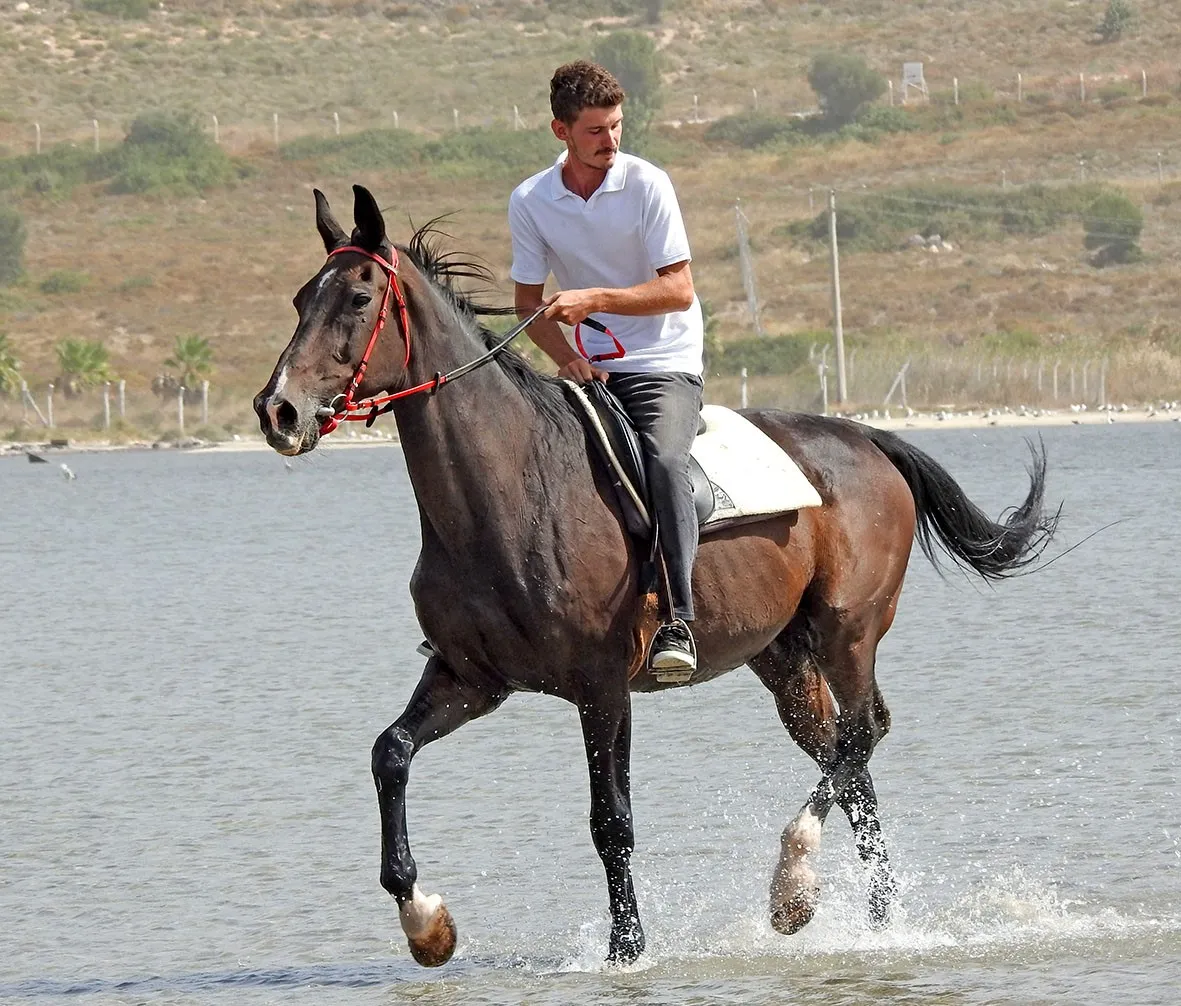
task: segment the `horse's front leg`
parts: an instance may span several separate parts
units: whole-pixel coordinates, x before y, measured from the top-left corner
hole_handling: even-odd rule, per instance
[[[417,886],[417,869],[409,848],[405,811],[405,793],[411,760],[421,747],[446,735],[467,722],[495,709],[508,694],[503,688],[481,680],[472,681],[461,679],[437,656],[430,659],[404,713],[376,739],[372,754],[372,769],[377,790],[382,832],[381,885],[398,901],[401,924],[414,959],[423,966],[440,966],[448,961],[455,949],[456,933],[454,922],[439,895],[424,896]]]
[[[591,802],[590,822],[593,841],[605,868],[612,920],[608,957],[608,962],[624,964],[632,963],[644,950],[645,943],[630,871],[630,857],[635,846],[630,795],[630,697],[625,684],[619,694],[598,694],[578,703],[589,769]]]

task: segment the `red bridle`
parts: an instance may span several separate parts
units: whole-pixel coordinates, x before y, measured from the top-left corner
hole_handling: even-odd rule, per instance
[[[396,249],[391,248],[391,262],[367,250],[354,246],[344,246],[331,251],[328,257],[345,252],[357,253],[375,262],[386,272],[388,279],[378,316],[361,360],[345,392],[317,412],[317,417],[324,417],[319,432],[321,437],[335,430],[341,421],[364,421],[369,425],[381,414],[391,409],[394,401],[422,392],[434,393],[443,385],[486,364],[547,310],[547,304],[542,304],[527,318],[521,321],[483,355],[447,373],[436,373],[432,379],[402,390],[353,402],[353,397],[362,382],[378,337],[386,323],[391,294],[397,304],[400,323],[405,342],[404,370],[410,366],[411,340],[409,317],[405,297],[397,278],[398,257]],[[583,323],[609,336],[616,346],[616,352],[589,357],[590,362],[622,358],[625,354],[624,348],[608,329],[594,319],[586,318]],[[577,347],[586,355],[576,328]],[[334,406],[337,400],[341,401],[339,407]]]
[[[341,421],[371,421],[392,401],[423,391],[437,388],[446,378],[439,374],[432,380],[408,389],[355,402],[353,397],[362,382],[379,335],[386,324],[391,294],[397,306],[399,321],[405,343],[404,369],[409,367],[411,353],[411,333],[406,300],[397,278],[398,257],[396,249],[391,248],[391,262],[374,253],[356,246],[344,246],[331,251],[328,257],[347,252],[359,254],[378,264],[387,273],[387,286],[383,295],[379,313],[361,360],[345,392],[332,401],[342,400],[339,407],[329,406],[334,411],[323,421],[319,433],[323,436],[335,430]]]

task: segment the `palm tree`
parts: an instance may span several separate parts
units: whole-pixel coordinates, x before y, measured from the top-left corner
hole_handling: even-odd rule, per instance
[[[194,335],[177,337],[172,356],[164,361],[164,367],[177,373],[172,375],[177,382],[186,389],[187,393],[199,395],[198,385],[212,373],[213,367],[212,361],[213,351],[207,339]]]
[[[64,339],[55,346],[59,367],[59,374],[54,383],[66,396],[71,397],[87,389],[112,379],[109,363],[109,353],[105,346],[98,340]]]
[[[21,384],[20,362],[16,359],[6,333],[0,333],[0,394],[6,395],[14,393],[20,388]]]

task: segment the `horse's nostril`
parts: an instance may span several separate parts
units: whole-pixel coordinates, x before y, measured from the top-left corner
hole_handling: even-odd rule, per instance
[[[281,430],[294,428],[298,420],[298,413],[294,405],[288,401],[284,400],[278,404],[275,412],[278,428]]]

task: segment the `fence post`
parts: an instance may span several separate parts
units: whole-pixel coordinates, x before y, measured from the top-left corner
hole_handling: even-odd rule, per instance
[[[1141,73],[1142,97],[1147,97],[1148,91],[1146,70],[1142,69]]]
[[[1070,396],[1072,404],[1075,403],[1076,393],[1075,367],[1073,363],[1070,368]]]
[[[1018,103],[1023,103],[1023,77],[1020,71],[1017,75],[1017,99]]]
[[[1099,404],[1101,408],[1107,406],[1106,385],[1107,359],[1105,356],[1100,364],[1099,389]]]
[[[1059,360],[1055,360],[1053,368],[1052,383],[1052,389],[1053,401],[1056,402],[1059,400],[1058,380],[1058,374],[1060,362]]]
[[[1083,401],[1086,401],[1088,394],[1088,373],[1090,365],[1090,361],[1085,361],[1082,370],[1082,391]]]
[[[185,388],[182,386],[178,387],[177,396],[177,407],[178,423],[180,434],[183,438],[185,432],[184,399]]]
[[[960,103],[959,98],[959,88],[958,77],[953,77],[953,87],[954,103],[957,107]]]
[[[220,145],[220,138],[219,121],[217,115],[213,113],[212,117],[213,131],[215,145]]]
[[[104,430],[109,430],[111,424],[110,395],[110,381],[104,382],[103,391]]]
[[[202,384],[202,394],[201,421],[202,425],[208,425],[208,403],[209,381],[205,379]]]
[[[1002,169],[1002,191],[1007,191],[1007,171]]]
[[[458,131],[460,127],[459,122],[459,113],[458,109],[454,108],[452,109],[453,115],[453,123],[454,129]]]
[[[47,425],[50,429],[54,429],[53,402],[54,385],[52,382],[48,384],[47,397]]]
[[[125,392],[126,381],[122,379],[119,382],[118,396],[119,404],[119,412],[121,420],[125,418],[125,409],[126,405]]]
[[[1086,102],[1086,93],[1084,73],[1080,71],[1079,76],[1079,86],[1080,102]]]
[[[818,365],[818,376],[820,388],[822,405],[821,414],[828,415],[828,395],[827,372],[828,369],[826,357],[827,351],[827,346],[825,346],[820,363]]]
[[[740,397],[741,408],[748,408],[749,399],[748,392],[748,369],[744,366],[741,370]]]
[[[894,108],[894,86],[892,80],[888,80],[888,84],[889,106]]]
[[[100,145],[99,124],[97,119],[92,119],[93,139],[93,149],[96,154],[100,151]]]
[[[757,89],[752,88],[752,95],[753,111],[757,113],[759,108],[758,95]]]
[[[694,124],[699,123],[700,120],[699,115],[699,107],[698,94],[693,94],[693,105],[692,120]]]
[[[393,110],[393,114],[394,128],[395,130],[399,129],[399,116],[397,110]]]
[[[340,118],[338,112],[333,111],[334,134],[338,137],[340,136]]]
[[[847,399],[847,382],[846,378],[839,268],[835,190],[829,189],[829,230],[831,249],[832,294],[834,318],[834,332],[837,363],[837,403],[843,406]]]
[[[277,112],[272,114],[273,138],[273,143],[276,148],[279,146],[279,116]]]
[[[41,153],[42,148],[41,127],[39,123],[34,123],[35,141],[35,154],[39,156]]]

